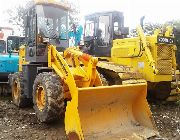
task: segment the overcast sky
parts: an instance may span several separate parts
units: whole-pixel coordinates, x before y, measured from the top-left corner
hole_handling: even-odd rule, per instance
[[[140,17],[141,17],[145,15],[146,17],[145,21],[158,22],[162,23],[168,20],[176,19],[180,19],[180,0],[80,0],[81,6],[81,12],[84,14],[90,13],[96,11],[116,10],[124,12],[125,18],[125,22],[126,26],[135,26],[140,23],[139,22]]]
[[[26,0],[3,0],[2,2],[1,0],[0,9],[0,26],[6,27],[10,27],[15,28],[13,26],[8,23],[8,15],[6,11],[9,9],[12,9],[19,5],[24,5]]]
[[[116,10],[124,12],[125,20],[125,24],[126,26],[135,27],[139,22],[140,17],[144,16],[145,14],[146,18],[145,21],[158,22],[162,23],[169,20],[176,19],[180,19],[180,0],[70,0],[72,1],[76,1],[80,3],[80,8],[82,16],[95,12],[105,11],[110,10]],[[25,0],[5,0],[1,2],[0,7],[0,26],[3,26],[8,25],[6,22],[7,18],[7,15],[3,12],[10,8],[14,7],[19,4],[23,4]]]

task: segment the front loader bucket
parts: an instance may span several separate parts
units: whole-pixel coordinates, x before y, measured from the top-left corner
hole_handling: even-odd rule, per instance
[[[147,89],[146,84],[140,84],[136,85],[135,84],[131,85],[120,85],[116,86],[100,87],[84,88],[78,89],[78,112],[80,120],[80,124],[82,131],[84,140],[108,140],[131,139],[145,139],[153,136],[159,133],[155,129],[153,118],[146,99]]]

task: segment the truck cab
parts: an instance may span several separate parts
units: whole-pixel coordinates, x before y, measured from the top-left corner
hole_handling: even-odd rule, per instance
[[[8,35],[7,40],[8,41],[0,40],[0,73],[1,83],[7,83],[8,81],[8,75],[10,74],[18,71],[18,67],[19,55],[18,57],[19,47],[22,43],[23,45],[24,39],[24,37],[14,36],[9,36]]]

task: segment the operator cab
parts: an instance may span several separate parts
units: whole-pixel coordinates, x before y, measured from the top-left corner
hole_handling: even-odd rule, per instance
[[[19,52],[19,48],[20,46],[25,44],[25,37],[15,36],[8,36],[7,39],[7,52],[11,54],[11,53],[16,54]]]
[[[33,5],[28,11],[26,18],[26,43],[28,47],[26,47],[26,52],[29,54],[26,54],[26,60],[32,62],[47,62],[47,49],[48,44],[50,44],[56,46],[58,51],[62,51],[69,46],[68,33],[68,14],[69,8],[68,6],[60,5],[60,4],[48,1],[49,2],[36,1]]]
[[[124,17],[122,12],[114,11],[110,12],[106,12],[96,13],[86,16],[85,17],[85,25],[84,40],[87,48],[89,48],[89,52],[88,53],[92,55],[99,56],[109,57],[111,54],[111,50],[112,44],[114,39],[120,39],[126,37],[129,33],[129,29],[125,27],[124,26]]]

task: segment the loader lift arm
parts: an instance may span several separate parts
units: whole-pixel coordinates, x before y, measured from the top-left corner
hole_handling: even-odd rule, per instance
[[[52,67],[55,71],[64,81],[67,85],[69,89],[71,95],[72,101],[71,99],[71,103],[67,103],[67,107],[69,106],[70,109],[69,110],[70,113],[66,116],[68,117],[69,114],[74,116],[74,120],[70,123],[75,126],[76,126],[78,131],[79,131],[80,136],[83,137],[83,133],[82,132],[79,118],[78,113],[77,106],[78,108],[78,90],[72,74],[71,73],[67,63],[66,62],[63,58],[54,47],[53,48],[52,46],[48,48],[50,52],[49,51],[48,58],[48,66],[52,66]],[[70,131],[73,131],[72,128],[69,128],[67,128],[72,130]],[[66,108],[67,113],[68,112],[68,108]],[[52,54],[52,58],[51,56]]]
[[[97,59],[90,56],[90,55],[82,53],[78,49],[70,48],[66,49],[63,56],[57,51],[55,46],[51,45],[50,45],[48,49],[48,67],[52,67],[59,76],[64,79],[64,80],[66,84],[71,83],[68,81],[74,81],[76,80],[78,81],[74,83],[77,84],[78,84],[79,81],[76,79],[79,79],[84,82],[82,83],[84,84],[79,87],[91,87],[95,85],[98,86],[102,85],[101,81],[99,79],[98,74],[96,70]],[[69,85],[67,86],[71,87],[71,85]]]
[[[78,75],[78,78],[81,77],[81,83],[82,83],[83,80],[83,85],[81,84],[81,87],[87,87],[95,85],[93,84],[102,85],[100,78],[97,75],[96,67],[97,61],[98,60],[73,48],[69,48],[64,52],[64,56],[63,56],[57,51],[55,46],[50,45],[48,48],[48,67],[52,67],[54,70],[64,82],[68,88],[72,100],[67,103],[66,114],[66,118],[65,124],[67,121],[66,130],[69,135],[73,134],[69,132],[74,132],[74,126],[76,126],[78,131],[79,136],[83,138],[83,135],[80,123],[78,112],[78,88],[77,86],[79,81],[75,81],[74,77]],[[66,60],[68,59],[73,62],[72,64],[68,64]],[[80,65],[83,64],[86,69],[82,69]],[[74,119],[69,122],[69,118],[73,118],[71,117],[72,115]],[[76,75],[77,71],[81,72],[80,73]],[[68,66],[71,65],[71,67]],[[98,78],[98,80],[95,79]]]

